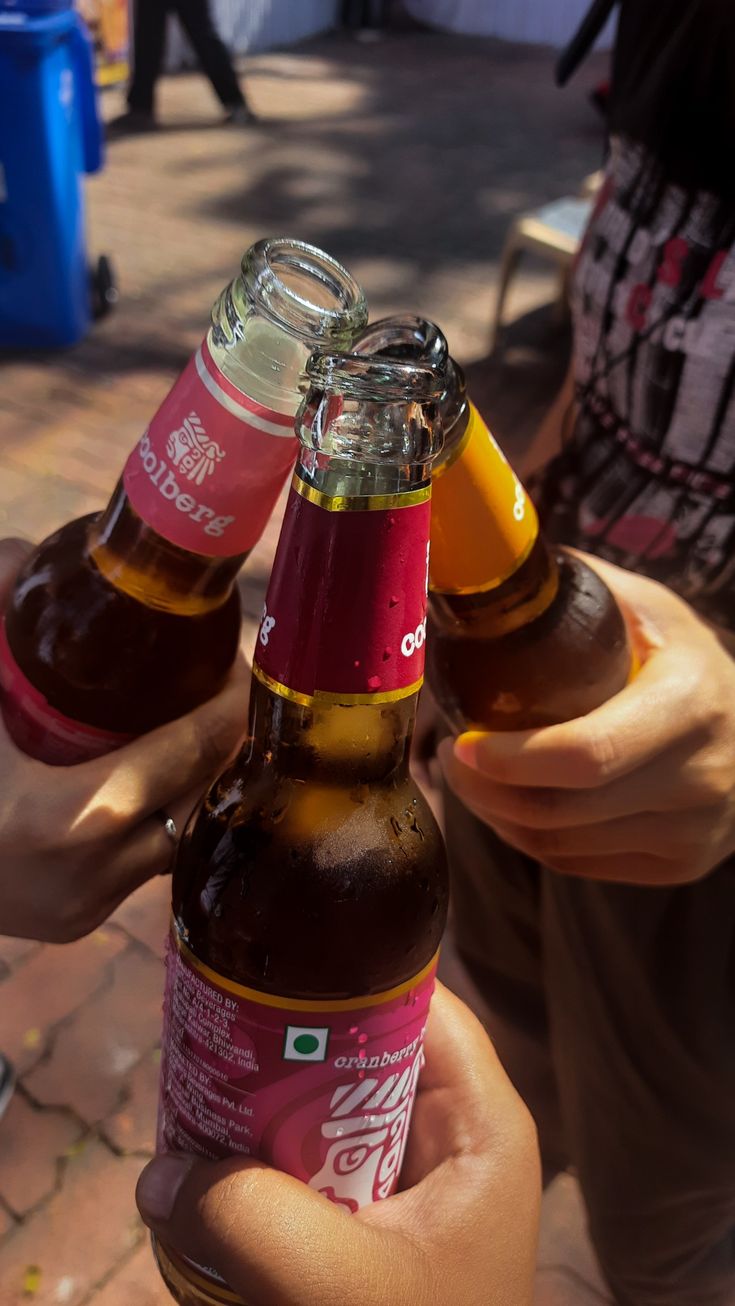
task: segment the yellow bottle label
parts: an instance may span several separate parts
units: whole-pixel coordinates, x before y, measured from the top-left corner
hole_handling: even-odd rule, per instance
[[[471,405],[467,430],[452,460],[435,471],[432,481],[430,584],[433,590],[446,593],[463,594],[490,590],[504,582],[521,564],[529,554],[538,535],[538,521],[535,508],[475,407]]]

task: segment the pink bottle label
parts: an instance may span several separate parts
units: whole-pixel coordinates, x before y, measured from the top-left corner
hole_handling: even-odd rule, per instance
[[[132,735],[102,730],[76,721],[63,715],[51,706],[41,692],[30,683],[17,664],[8,644],[4,621],[0,625],[0,687],[3,716],[7,730],[17,747],[27,754],[50,765],[74,765],[103,755],[119,747],[132,739]]]
[[[392,701],[417,691],[423,677],[430,512],[430,487],[399,495],[336,499],[314,490],[295,475],[285,514],[254,654],[254,671],[261,681],[285,696],[307,704],[317,698],[344,703]]]
[[[254,991],[221,976],[195,958],[184,943],[172,936],[168,944],[158,1139],[158,1150],[193,1152],[216,1160],[237,1153],[254,1156],[296,1177],[351,1212],[391,1195],[397,1187],[421,1063],[424,1034],[435,977],[436,959],[410,981],[386,993],[330,1003],[292,1000]],[[215,1270],[187,1261],[210,1283],[223,1284]]]
[[[157,533],[182,549],[212,557],[233,557],[248,551],[259,540],[298,450],[293,418],[261,406],[236,388],[216,367],[205,339],[174,386],[126,463],[123,475],[124,488],[136,513]]]

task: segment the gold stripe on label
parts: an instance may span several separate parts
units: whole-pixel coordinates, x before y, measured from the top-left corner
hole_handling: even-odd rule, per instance
[[[395,702],[417,693],[423,684],[423,676],[408,686],[394,690],[363,693],[337,693],[330,691],[317,690],[311,695],[292,689],[270,676],[254,660],[251,671],[267,689],[301,706],[312,707],[320,705],[331,706],[369,706]]]
[[[295,471],[292,481],[292,488],[303,498],[330,512],[371,511],[394,509],[401,509],[425,502],[431,497],[431,481],[416,490],[383,495],[330,496],[305,483]]]
[[[470,595],[488,592],[499,587],[512,577],[528,558],[538,538],[537,531],[527,542],[526,546],[516,559],[511,567],[502,574],[481,585],[465,586],[467,587],[440,588],[430,585],[431,593],[457,595]]]
[[[407,981],[389,990],[375,994],[346,999],[325,1000],[321,1001],[290,998],[253,989],[226,978],[199,960],[178,934],[175,922],[172,918],[172,933],[179,951],[186,962],[201,975],[216,986],[256,1004],[287,1011],[334,1012],[348,1011],[383,1005],[409,992],[426,978],[438,961],[438,950],[422,970]]]

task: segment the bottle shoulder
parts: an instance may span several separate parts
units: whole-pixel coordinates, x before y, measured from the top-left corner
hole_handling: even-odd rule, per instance
[[[560,549],[556,555],[559,583],[553,599],[535,618],[498,634],[498,624],[491,610],[480,605],[473,611],[453,612],[431,626],[427,642],[429,682],[447,717],[459,729],[468,727],[512,730],[542,727],[586,714],[621,690],[631,674],[631,650],[625,621],[612,593],[595,571],[575,555]]]
[[[386,990],[420,972],[437,950],[446,919],[448,881],[445,850],[433,815],[411,780],[394,787],[366,787],[362,793],[314,784],[227,776],[200,810],[183,844],[173,876],[174,912],[199,959],[233,980],[290,996],[367,994]]]

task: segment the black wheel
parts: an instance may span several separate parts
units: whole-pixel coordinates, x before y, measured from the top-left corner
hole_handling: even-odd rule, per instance
[[[106,255],[101,255],[91,273],[91,293],[92,315],[97,320],[107,315],[118,301],[119,295],[113,268],[111,261]]]

